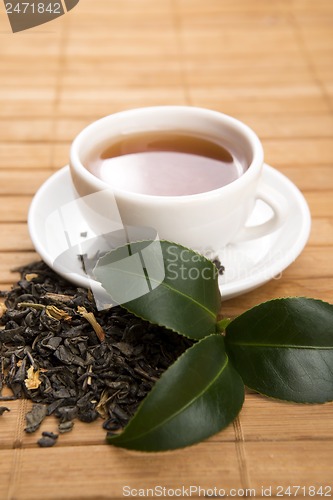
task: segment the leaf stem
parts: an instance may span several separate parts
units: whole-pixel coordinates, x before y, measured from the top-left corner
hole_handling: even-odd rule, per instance
[[[220,320],[216,323],[217,332],[224,332],[227,327],[232,321],[232,319],[230,318],[224,318]]]

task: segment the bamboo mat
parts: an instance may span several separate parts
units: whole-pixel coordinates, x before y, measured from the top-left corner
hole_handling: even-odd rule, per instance
[[[305,295],[333,302],[333,217],[333,1],[329,0],[82,0],[71,12],[48,24],[22,33],[12,34],[2,4],[0,14],[0,284],[2,289],[8,289],[17,277],[9,269],[37,258],[30,241],[26,222],[28,206],[37,188],[56,170],[67,164],[69,146],[75,135],[91,121],[116,111],[145,105],[185,104],[212,108],[242,119],[255,129],[263,142],[267,162],[286,175],[302,190],[310,206],[313,222],[309,243],[300,257],[277,279],[252,292],[224,303],[225,315],[236,315],[259,302],[280,296]],[[12,411],[0,417],[0,499],[26,500],[123,498],[123,486],[139,489],[159,486],[171,489],[194,486],[232,490],[239,496],[263,495],[262,487],[272,487],[272,497],[280,492],[277,487],[300,486],[299,495],[312,497],[310,486],[333,486],[333,405],[301,406],[273,401],[248,393],[242,413],[229,428],[197,446],[165,454],[138,454],[106,446],[100,422],[92,424],[77,423],[73,432],[66,435],[51,449],[38,449],[35,437],[24,434],[24,415],[30,404],[26,401],[8,403]],[[42,430],[56,430],[53,419],[44,422]]]

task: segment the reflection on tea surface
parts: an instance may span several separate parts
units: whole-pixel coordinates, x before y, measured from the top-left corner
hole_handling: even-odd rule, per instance
[[[210,191],[221,187],[239,178],[244,172],[246,168],[245,158],[240,158],[222,144],[202,137],[182,133],[162,131],[163,132],[148,132],[125,136],[115,139],[113,143],[92,152],[87,160],[87,168],[95,175],[115,188],[143,194],[166,196],[178,196],[195,194]]]

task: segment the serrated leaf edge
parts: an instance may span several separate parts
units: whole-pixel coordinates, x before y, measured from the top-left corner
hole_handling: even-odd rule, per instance
[[[255,393],[274,401],[287,403],[291,404],[302,405],[307,405],[312,406],[317,405],[321,405],[333,403],[333,399],[329,399],[325,401],[320,402],[316,401],[317,402],[301,401],[297,401],[290,399],[288,399],[278,398],[261,391],[259,391],[253,387],[244,383],[244,380],[243,382],[247,388],[255,392]],[[235,370],[239,373],[236,369],[235,367]],[[242,378],[240,374],[238,375]]]
[[[133,314],[137,317],[152,324],[162,327],[181,335],[189,339],[199,341],[208,336],[216,332],[211,332],[211,334],[207,334],[206,336],[199,339],[195,339],[191,336],[190,336],[171,327],[167,327],[162,323],[149,320],[133,311],[125,303],[120,305],[128,311]],[[209,259],[195,250],[180,244],[173,241],[163,239],[158,241],[163,242],[168,244],[175,245],[191,252],[197,255],[202,259],[217,269],[215,264]],[[102,259],[112,252],[117,250],[128,246],[132,244],[143,243],[149,241],[156,241],[154,240],[136,240],[138,241],[128,243],[124,245],[120,245],[111,250],[98,259],[97,263],[92,271],[94,278],[96,273],[94,272],[100,261]],[[207,311],[212,318],[217,319],[217,315],[208,309],[204,307],[199,303],[193,299],[193,303],[198,304],[198,306]],[[185,297],[190,297],[176,290],[179,294]],[[100,282],[96,277],[96,281]],[[169,289],[174,290],[170,286]],[[103,286],[107,293],[109,293]]]
[[[283,301],[297,299],[304,299],[313,302],[317,302],[328,305],[333,305],[333,304],[330,303],[321,299],[314,298],[306,296],[289,296],[285,297],[280,297],[264,301],[248,309],[242,313],[231,320],[229,324],[226,328],[226,332],[227,330],[229,325],[230,325],[239,318],[253,310],[260,307],[265,304],[272,303],[280,301]]]

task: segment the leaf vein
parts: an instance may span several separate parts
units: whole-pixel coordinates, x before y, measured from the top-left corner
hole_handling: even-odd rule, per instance
[[[177,294],[185,298],[190,302],[197,305],[202,309],[210,316],[215,319],[216,318],[216,314],[201,303],[194,299],[189,295],[182,292],[176,288],[174,288],[169,285],[164,281],[160,283],[159,281],[153,278],[149,277],[150,284],[151,283],[157,284],[157,286],[162,286],[167,289],[168,289]],[[125,275],[143,279],[143,276],[137,273],[126,271],[122,271]]]
[[[235,346],[247,347],[254,348],[268,348],[273,347],[271,348],[292,349],[305,349],[312,350],[310,349],[317,350],[333,350],[333,346],[308,346],[304,345],[282,344],[257,344],[241,342],[230,342],[229,340],[229,344]]]

